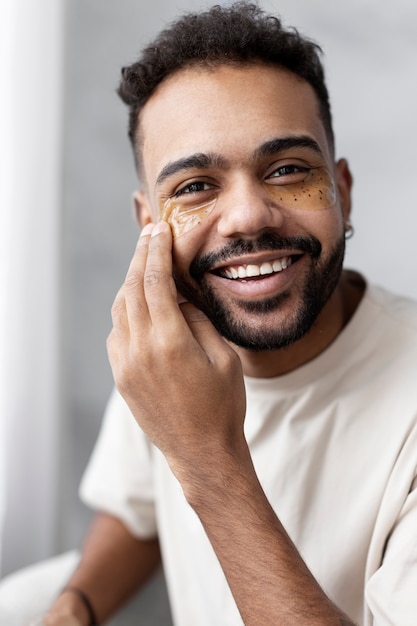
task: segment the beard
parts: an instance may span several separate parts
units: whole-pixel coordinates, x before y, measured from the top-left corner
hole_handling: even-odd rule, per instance
[[[323,257],[321,243],[314,237],[281,237],[272,233],[265,233],[256,240],[235,240],[220,250],[198,256],[191,263],[188,275],[174,271],[174,277],[179,293],[205,313],[219,333],[226,339],[238,346],[256,352],[275,350],[287,347],[303,337],[309,331],[337,285],[341,274],[345,250],[345,240],[343,234],[327,255]],[[279,318],[279,313],[292,295],[288,289],[279,294],[262,300],[236,300],[233,307],[224,302],[219,294],[211,286],[205,277],[216,264],[227,262],[233,263],[233,258],[239,255],[265,251],[283,251],[295,248],[311,256],[311,263],[300,288],[298,304],[284,320]]]

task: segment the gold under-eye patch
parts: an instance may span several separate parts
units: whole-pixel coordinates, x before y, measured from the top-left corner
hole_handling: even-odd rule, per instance
[[[161,207],[161,219],[169,223],[173,233],[173,237],[176,238],[186,233],[199,224],[212,212],[217,200],[217,194],[213,193],[203,201],[196,201],[195,196],[193,199],[193,194],[186,194],[176,197],[169,198],[164,201]]]
[[[316,167],[307,171],[304,177],[301,181],[290,183],[279,183],[279,177],[274,184],[272,177],[263,183],[265,188],[279,207],[290,210],[320,210],[332,207],[336,201],[336,188],[333,180],[325,167]],[[187,193],[167,198],[161,202],[160,218],[170,224],[175,239],[188,232],[209,216],[215,207],[219,191],[214,190],[206,196],[206,200],[202,201],[200,196],[191,193]]]
[[[303,180],[294,183],[284,184],[274,184],[268,181],[264,183],[265,187],[279,206],[289,209],[314,210],[319,210],[332,207],[336,201],[336,190],[334,182],[328,171],[325,167],[316,167],[309,170]]]

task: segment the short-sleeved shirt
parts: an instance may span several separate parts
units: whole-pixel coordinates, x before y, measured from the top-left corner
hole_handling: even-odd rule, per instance
[[[416,626],[417,614],[417,304],[374,286],[368,286],[356,313],[335,341],[319,356],[291,373],[270,379],[246,378],[247,408],[245,431],[257,475],[272,507],[316,579],[334,603],[362,626]],[[147,440],[121,397],[114,391],[108,406],[99,437],[82,482],[81,497],[90,507],[117,515],[137,538],[159,537],[175,626],[242,626],[242,621],[218,561],[199,520],[186,501],[181,488],[160,451]]]

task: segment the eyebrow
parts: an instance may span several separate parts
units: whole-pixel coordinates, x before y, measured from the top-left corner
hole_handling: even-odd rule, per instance
[[[273,139],[264,143],[255,150],[254,155],[255,159],[265,158],[263,157],[273,156],[284,151],[295,148],[303,148],[311,150],[321,156],[323,156],[322,150],[317,142],[307,135],[301,135],[297,136],[291,136]]]
[[[157,178],[156,183],[156,187],[160,186],[166,179],[177,173],[193,169],[226,168],[228,164],[227,160],[223,157],[215,153],[197,153],[171,162],[164,166]],[[309,136],[302,135],[300,136],[291,136],[273,139],[265,142],[254,151],[253,156],[256,160],[270,156],[273,156],[281,152],[294,148],[305,148],[313,151],[322,156],[322,152],[317,142]]]
[[[161,171],[158,176],[156,182],[156,186],[159,186],[164,180],[181,171],[184,171],[192,169],[207,169],[212,167],[225,168],[227,164],[226,160],[222,157],[214,153],[198,153],[188,157],[182,158],[167,164]]]

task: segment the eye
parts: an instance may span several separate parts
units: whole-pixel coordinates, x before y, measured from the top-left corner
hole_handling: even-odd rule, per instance
[[[298,165],[292,164],[286,164],[280,166],[274,170],[267,176],[267,180],[277,178],[289,178],[289,182],[293,182],[297,181],[302,180],[305,175],[309,172],[309,168]]]
[[[184,195],[194,194],[212,189],[213,186],[206,182],[200,181],[196,181],[188,184],[181,188],[175,192],[174,197],[178,197]]]

